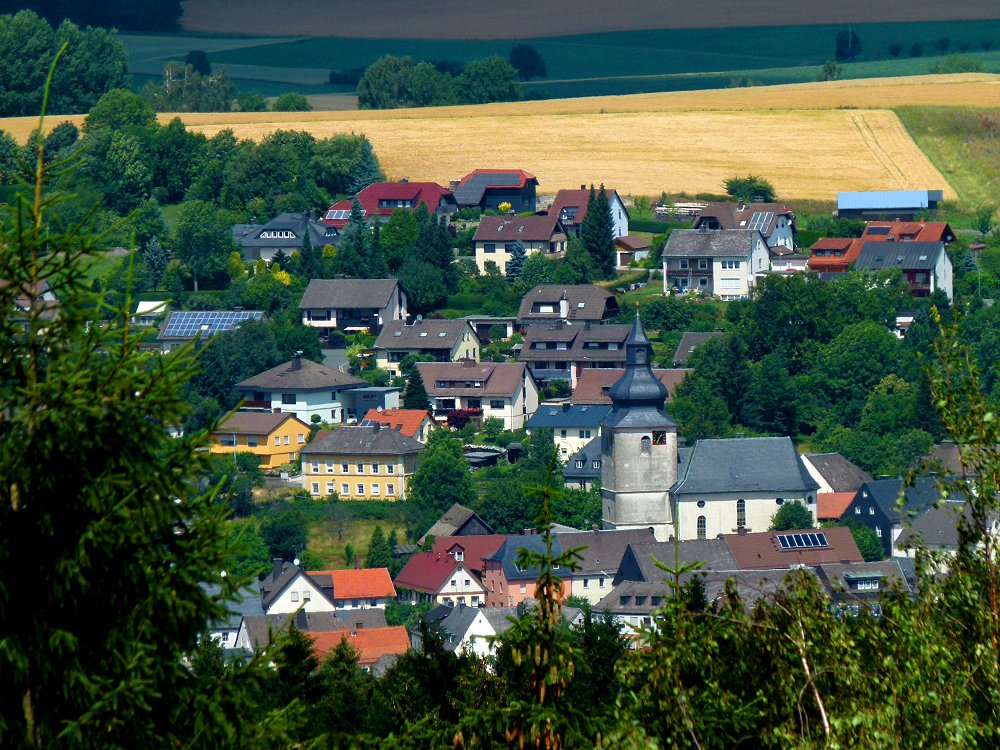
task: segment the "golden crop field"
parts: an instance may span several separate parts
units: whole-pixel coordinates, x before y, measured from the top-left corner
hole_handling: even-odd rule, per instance
[[[210,136],[228,127],[240,138],[259,139],[278,129],[304,129],[321,138],[344,132],[364,133],[372,142],[387,174],[394,179],[431,180],[444,184],[478,167],[520,167],[537,175],[543,192],[573,185],[603,182],[624,194],[656,195],[662,192],[720,192],[725,177],[751,172],[769,178],[785,199],[830,199],[837,190],[942,188],[950,198],[955,193],[912,140],[889,107],[906,105],[973,106],[1000,101],[1000,75],[962,75],[847,81],[767,87],[387,111],[279,113],[198,113],[181,115],[189,127]],[[0,121],[0,127],[23,140],[38,121],[32,117]],[[49,127],[64,118],[51,118]]]

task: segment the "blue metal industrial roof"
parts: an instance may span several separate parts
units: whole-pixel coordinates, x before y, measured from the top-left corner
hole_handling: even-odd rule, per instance
[[[944,197],[941,190],[910,190],[908,191],[878,191],[856,192],[838,192],[838,209],[892,209],[915,208],[928,208],[930,201],[940,201]]]

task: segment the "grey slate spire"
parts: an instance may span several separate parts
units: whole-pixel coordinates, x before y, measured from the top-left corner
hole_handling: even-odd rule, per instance
[[[610,389],[609,394],[613,403],[613,409],[607,420],[608,425],[632,424],[649,426],[674,425],[662,409],[668,394],[667,389],[653,374],[651,365],[653,354],[652,347],[645,333],[637,310],[632,329],[625,342],[626,352],[626,367],[622,376]]]

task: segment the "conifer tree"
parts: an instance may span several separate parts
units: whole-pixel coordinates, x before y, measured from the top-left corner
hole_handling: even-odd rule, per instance
[[[429,399],[424,382],[418,368],[414,367],[413,372],[407,384],[403,399],[403,408],[408,409],[423,409],[425,410],[429,408]]]
[[[156,237],[152,237],[143,249],[142,258],[144,263],[149,272],[149,278],[151,289],[158,289],[161,283],[169,261],[169,257],[167,252]]]
[[[385,178],[384,174],[370,142],[367,138],[363,138],[361,144],[361,158],[351,171],[349,177],[348,191],[351,195],[355,195],[368,186]]]
[[[331,270],[335,274],[353,278],[363,278],[366,264],[366,232],[364,214],[358,199],[354,198],[348,220],[341,239],[336,248],[336,254],[331,265]]]
[[[371,537],[368,549],[365,565],[366,568],[388,568],[392,561],[392,552],[381,525],[376,525]]]
[[[508,260],[506,266],[506,277],[508,282],[512,283],[516,281],[521,277],[526,259],[525,246],[519,239],[514,245],[511,251],[511,256]]]

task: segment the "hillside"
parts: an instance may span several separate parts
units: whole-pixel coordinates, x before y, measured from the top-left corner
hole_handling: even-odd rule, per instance
[[[777,22],[794,25],[993,19],[998,17],[996,0],[965,0],[961,3],[942,3],[937,0],[886,0],[876,3],[859,1],[832,3],[820,0],[775,3],[769,0],[713,0],[693,6],[675,1],[652,6],[647,0],[620,0],[614,4],[595,0],[552,0],[546,3],[506,3],[441,0],[429,5],[400,0],[367,0],[364,4],[347,0],[286,0],[277,14],[274,3],[266,0],[244,0],[222,3],[211,0],[186,0],[180,25],[187,31],[222,34],[371,37],[374,29],[379,36],[412,39],[514,39],[646,29],[772,26]]]

